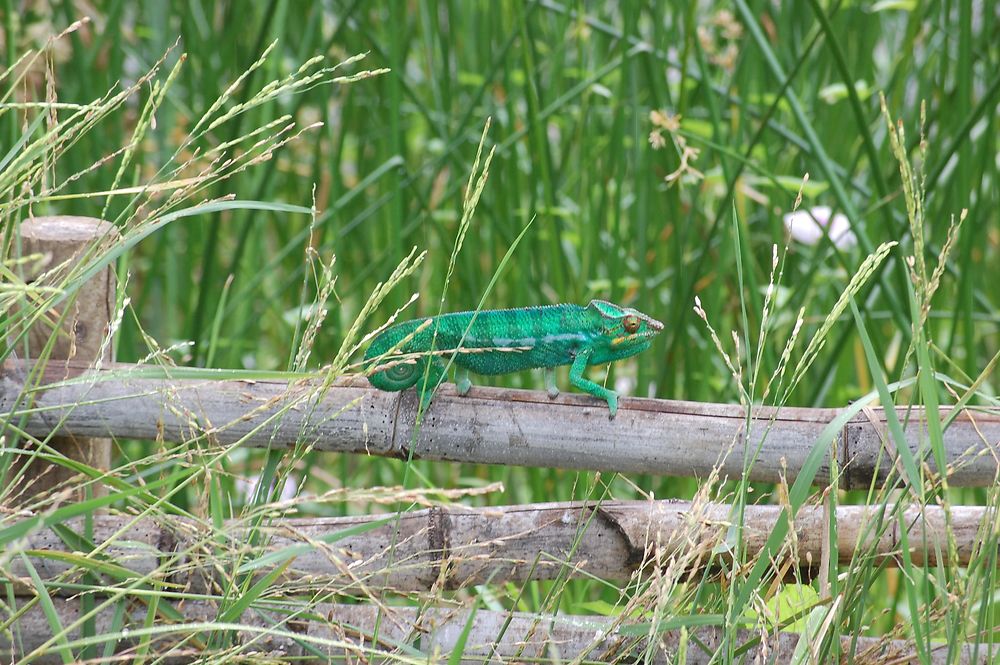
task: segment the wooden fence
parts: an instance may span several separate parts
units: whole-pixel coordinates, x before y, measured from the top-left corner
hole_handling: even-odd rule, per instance
[[[727,565],[726,548],[732,546],[732,506],[701,501],[557,503],[479,509],[437,507],[394,515],[211,524],[192,519],[120,515],[74,516],[70,495],[62,507],[35,514],[22,508],[26,500],[62,486],[72,477],[71,465],[44,465],[37,460],[22,473],[25,489],[0,523],[0,530],[20,529],[20,554],[7,552],[1,578],[15,600],[0,628],[0,656],[62,663],[73,648],[105,647],[99,636],[129,631],[113,648],[124,657],[155,635],[158,653],[180,662],[197,658],[213,645],[189,636],[219,627],[218,607],[206,598],[156,610],[116,603],[129,594],[178,589],[208,597],[240,571],[252,581],[277,585],[284,595],[227,615],[234,652],[361,661],[391,652],[410,656],[417,635],[422,653],[461,647],[470,660],[629,659],[652,653],[651,662],[669,662],[683,640],[696,636],[701,648],[688,647],[688,663],[708,662],[723,633],[709,622],[689,634],[607,617],[551,617],[453,607],[391,607],[385,603],[317,605],[300,600],[316,593],[380,600],[386,592],[399,594],[575,576],[625,581],[678,560],[686,573]],[[907,498],[895,443],[887,436],[884,411],[859,403],[845,410],[756,407],[749,416],[741,406],[625,398],[613,422],[605,406],[586,396],[568,394],[552,401],[541,392],[479,388],[462,398],[445,386],[418,427],[414,394],[373,391],[362,378],[326,384],[316,379],[226,381],[110,362],[103,340],[112,312],[113,274],[100,273],[56,329],[66,331],[44,366],[13,358],[0,367],[0,419],[8,439],[24,435],[48,441],[56,453],[98,469],[109,469],[111,437],[272,448],[308,445],[322,451],[418,459],[737,479],[792,483],[810,467],[810,482],[827,485],[835,467],[837,486],[845,490],[895,484]],[[900,505],[803,507],[792,521],[796,551],[784,554],[783,572],[812,576],[830,556],[848,562],[860,552],[892,565],[907,541],[914,564],[966,565],[984,534],[997,529],[997,515],[982,507],[910,507]],[[950,486],[989,486],[997,480],[1000,412],[968,409],[956,414],[943,438]],[[27,222],[21,229],[29,247],[68,265],[97,238],[113,238],[113,229],[92,220],[49,218]],[[784,507],[747,505],[739,542],[751,560],[761,552]],[[855,654],[906,663],[917,654],[911,642],[843,636]],[[930,456],[923,411],[904,413],[906,444],[931,483],[937,471]],[[747,655],[788,660],[800,637],[779,632],[767,640],[744,633]],[[107,598],[81,598],[74,583],[84,573],[107,581]],[[988,662],[993,652],[969,644],[959,653],[960,662]],[[251,539],[266,544],[256,566],[240,568]],[[28,344],[33,358],[53,336],[41,326]],[[52,620],[75,626],[68,638],[51,636]],[[829,551],[829,511],[835,511],[837,552]],[[84,533],[84,518],[90,544],[66,535]],[[40,582],[54,597],[39,599]],[[945,663],[946,655],[932,649],[931,657]],[[77,639],[85,622],[91,637]],[[818,452],[824,462],[809,467]]]

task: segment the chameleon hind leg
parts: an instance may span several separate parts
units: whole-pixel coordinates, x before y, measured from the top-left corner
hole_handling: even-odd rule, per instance
[[[550,399],[555,399],[560,393],[558,386],[556,384],[555,373],[555,369],[551,367],[543,368],[543,375],[547,393]]]
[[[570,368],[569,375],[570,382],[578,388],[591,395],[605,400],[608,405],[611,419],[615,417],[617,410],[617,393],[602,386],[586,378],[584,375],[590,356],[590,351],[582,351],[576,357]]]
[[[469,377],[469,369],[457,365],[455,375],[456,389],[459,395],[465,396],[470,390],[472,386],[472,383]]]
[[[442,383],[446,375],[445,366],[439,359],[436,358],[429,360],[423,373],[417,381],[416,386],[420,401],[420,411],[425,412],[428,408],[432,400],[437,387]]]

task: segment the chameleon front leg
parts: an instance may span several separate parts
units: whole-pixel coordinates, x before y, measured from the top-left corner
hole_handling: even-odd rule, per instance
[[[547,367],[543,369],[543,376],[548,395],[552,399],[558,397],[560,391],[556,384],[555,375],[555,369],[552,367]]]
[[[599,398],[605,399],[608,405],[611,419],[615,417],[617,410],[617,393],[587,379],[584,375],[591,354],[591,350],[583,350],[578,353],[570,367],[569,376],[570,381],[573,385],[587,393]]]

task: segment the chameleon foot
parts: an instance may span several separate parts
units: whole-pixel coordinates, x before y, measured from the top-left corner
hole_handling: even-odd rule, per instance
[[[615,417],[618,404],[617,393],[587,379],[584,374],[591,352],[585,351],[578,354],[570,368],[569,377],[572,384],[592,396],[603,399],[607,402],[611,420]]]
[[[467,369],[459,368],[456,372],[456,390],[459,395],[465,396],[470,390],[472,386],[471,380],[469,378],[468,371]]]
[[[560,392],[555,382],[555,372],[554,368],[545,368],[543,371],[544,379],[548,395],[550,399],[554,399],[558,396]]]
[[[609,393],[606,397],[609,409],[609,420],[614,420],[617,412],[618,405],[617,394],[613,392],[609,392]]]

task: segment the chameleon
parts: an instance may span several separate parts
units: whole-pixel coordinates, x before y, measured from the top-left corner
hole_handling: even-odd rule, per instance
[[[618,403],[617,393],[585,378],[586,366],[608,363],[635,355],[650,347],[652,338],[663,329],[663,324],[637,310],[601,300],[593,300],[587,305],[564,304],[507,309],[458,312],[401,322],[387,328],[376,337],[366,351],[364,363],[371,384],[381,390],[398,392],[417,385],[422,410],[426,410],[438,385],[445,379],[447,356],[456,364],[456,390],[461,395],[467,394],[472,386],[468,374],[496,375],[536,368],[544,369],[546,387],[550,398],[558,397],[554,367],[568,365],[570,382],[582,391],[606,401],[612,419],[616,415]]]

